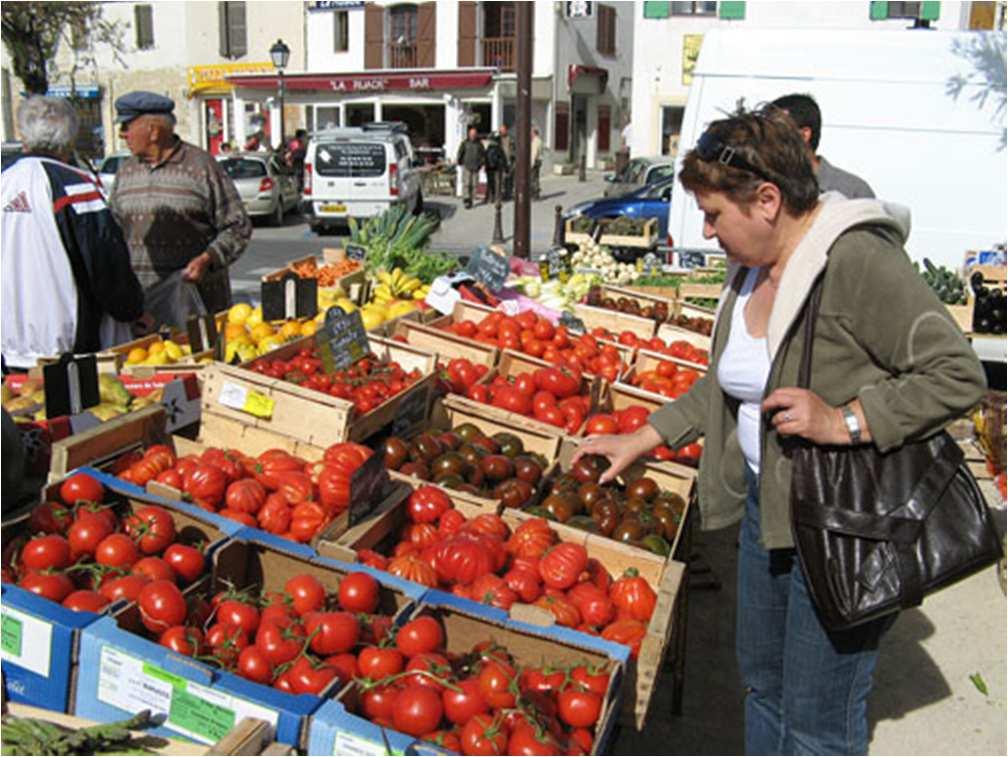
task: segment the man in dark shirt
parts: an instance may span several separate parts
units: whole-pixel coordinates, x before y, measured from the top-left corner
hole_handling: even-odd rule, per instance
[[[817,154],[821,133],[822,118],[819,106],[811,95],[803,94],[791,94],[777,99],[771,105],[787,112],[798,127],[808,148],[821,192],[838,191],[849,199],[864,198],[874,198],[875,194],[867,182],[855,175],[834,166],[823,157]]]
[[[459,146],[456,161],[463,169],[463,192],[465,208],[472,208],[474,194],[479,172],[484,165],[485,155],[484,147],[478,137],[477,129],[471,126],[468,131],[468,138]]]

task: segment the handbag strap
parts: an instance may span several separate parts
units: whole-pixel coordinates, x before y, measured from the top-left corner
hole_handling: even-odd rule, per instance
[[[808,298],[803,333],[803,348],[800,361],[797,387],[808,390],[810,383],[815,324],[819,310],[825,273],[825,268],[817,277]]]

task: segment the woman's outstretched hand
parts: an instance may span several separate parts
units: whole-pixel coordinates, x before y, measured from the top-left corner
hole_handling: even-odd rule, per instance
[[[635,461],[655,447],[663,443],[663,438],[651,424],[646,424],[630,435],[604,435],[589,437],[580,444],[571,461],[572,465],[583,456],[592,454],[604,456],[609,460],[610,466],[600,477],[599,483],[605,483],[612,480]]]

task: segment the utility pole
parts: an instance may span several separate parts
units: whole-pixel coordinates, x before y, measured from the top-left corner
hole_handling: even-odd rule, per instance
[[[533,2],[517,2],[516,7],[517,66],[517,120],[515,132],[517,151],[514,189],[515,205],[514,228],[514,256],[527,259],[530,255],[530,164],[531,114],[532,30],[532,20]]]

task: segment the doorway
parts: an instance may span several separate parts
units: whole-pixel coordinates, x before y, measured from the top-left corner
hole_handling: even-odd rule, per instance
[[[374,103],[349,103],[345,105],[346,121],[346,126],[360,126],[366,123],[370,123],[375,121],[375,108]]]
[[[404,104],[383,104],[382,112],[384,121],[401,121],[407,125],[413,148],[425,156],[432,155],[434,151],[442,152],[445,144],[445,105]]]
[[[588,96],[583,94],[571,94],[571,109],[572,113],[570,158],[573,162],[578,163],[583,152],[587,155],[588,113]]]

